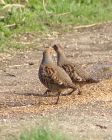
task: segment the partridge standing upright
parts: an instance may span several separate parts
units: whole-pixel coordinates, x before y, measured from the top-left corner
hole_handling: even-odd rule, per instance
[[[89,72],[85,71],[82,67],[81,65],[73,63],[69,60],[67,58],[65,55],[63,50],[61,46],[59,45],[61,44],[55,44],[53,47],[57,54],[57,65],[63,68],[70,77],[71,78],[73,83],[77,84],[78,82],[79,86],[81,83],[81,85],[87,83],[96,83],[99,81],[95,79],[94,79]]]
[[[59,93],[58,94],[58,97],[56,103],[57,105],[59,98],[60,94],[63,89],[70,88],[72,89],[72,92],[71,93],[77,89],[75,85],[73,83],[71,79],[67,73],[61,68],[53,63],[52,59],[52,55],[51,54],[53,49],[51,48],[46,49],[43,53],[43,56],[42,61],[40,65],[39,71],[38,76],[39,74],[39,78],[42,84],[48,89],[45,93],[48,91],[55,92]]]

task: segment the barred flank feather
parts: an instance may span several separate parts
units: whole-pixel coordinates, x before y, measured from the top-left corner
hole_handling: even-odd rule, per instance
[[[99,81],[93,78],[90,73],[83,69],[81,65],[73,63],[66,58],[68,57],[66,57],[62,48],[59,44],[54,45],[53,47],[57,54],[57,62],[58,66],[62,67],[70,77],[73,83],[95,83],[99,82]]]
[[[71,79],[67,73],[61,68],[53,63],[52,60],[50,50],[50,48],[49,48],[43,52],[43,58],[41,63],[40,66],[38,76],[39,74],[39,78],[42,84],[46,87],[51,91],[54,92],[58,92],[60,95],[60,92],[64,89],[69,88],[73,88],[71,89],[76,90],[76,86],[73,83]]]

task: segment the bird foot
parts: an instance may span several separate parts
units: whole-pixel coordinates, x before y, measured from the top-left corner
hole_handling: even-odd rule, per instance
[[[81,90],[77,88],[76,90],[78,95],[81,95]]]

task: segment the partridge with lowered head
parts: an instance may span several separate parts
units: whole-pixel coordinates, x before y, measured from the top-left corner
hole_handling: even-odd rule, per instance
[[[63,49],[60,45],[61,44],[56,44],[54,45],[53,46],[53,47],[57,54],[57,65],[63,68],[70,77],[73,83],[76,83],[74,84],[79,83],[77,84],[84,83],[82,84],[87,83],[95,83],[99,82],[99,81],[92,77],[90,73],[85,70],[84,70],[82,66],[76,63],[71,62],[66,56]]]

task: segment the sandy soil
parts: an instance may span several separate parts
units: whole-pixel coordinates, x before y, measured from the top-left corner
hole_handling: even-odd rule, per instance
[[[87,28],[80,28],[78,29],[74,28],[66,34],[58,32],[54,32],[45,36],[39,36],[39,39],[35,34],[30,40],[32,42],[34,41],[37,47],[26,51],[7,53],[0,54],[0,137],[3,139],[8,139],[18,133],[32,124],[32,126],[36,126],[47,120],[49,127],[58,129],[79,140],[87,140],[91,139],[100,140],[111,140],[112,138],[112,77],[112,22],[107,24],[99,25]],[[53,105],[57,97],[43,97],[42,95],[46,89],[44,87],[40,82],[38,78],[38,70],[42,55],[43,48],[52,44],[55,40],[60,41],[63,46],[65,47],[65,51],[68,57],[73,61],[82,64],[91,74],[102,81],[96,84],[88,84],[82,87],[82,95],[78,95],[74,92],[71,96],[61,96],[60,101],[58,105]],[[27,34],[25,34],[18,36],[17,40],[24,42],[24,37],[27,38]],[[28,35],[28,41],[29,39],[29,34]]]

